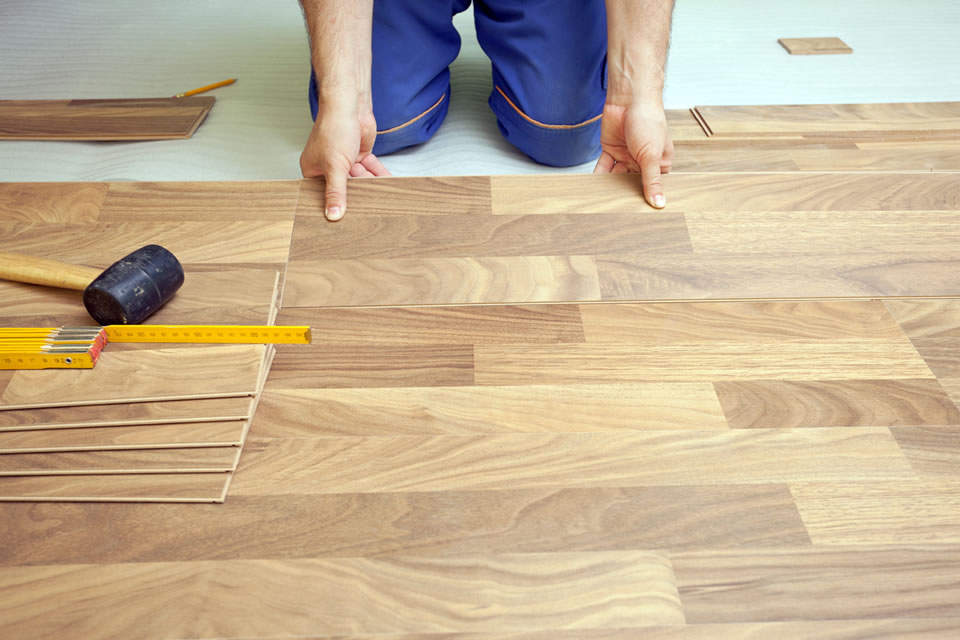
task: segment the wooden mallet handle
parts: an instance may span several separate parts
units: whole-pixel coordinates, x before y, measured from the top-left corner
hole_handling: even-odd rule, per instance
[[[89,284],[101,274],[102,270],[19,254],[0,252],[0,279],[75,290],[85,290]]]

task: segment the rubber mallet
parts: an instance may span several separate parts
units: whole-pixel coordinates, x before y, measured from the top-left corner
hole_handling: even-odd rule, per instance
[[[158,245],[147,245],[119,260],[102,272],[96,269],[18,254],[0,252],[0,279],[83,291],[83,299],[86,309],[99,325],[138,324],[162,307],[184,283],[184,272],[181,264],[171,252]]]

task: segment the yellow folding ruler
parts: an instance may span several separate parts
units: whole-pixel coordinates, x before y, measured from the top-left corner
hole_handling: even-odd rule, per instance
[[[0,328],[0,369],[91,368],[95,365],[100,353],[109,342],[173,343],[269,344],[309,344],[312,339],[310,326],[209,325],[112,325],[102,327],[17,328]]]

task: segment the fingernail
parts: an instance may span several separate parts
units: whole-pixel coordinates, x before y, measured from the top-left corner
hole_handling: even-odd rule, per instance
[[[665,200],[665,196],[661,194],[656,194],[653,199],[655,207],[660,208],[664,207],[666,202]]]
[[[336,221],[341,219],[343,214],[341,207],[331,207],[326,210],[326,218],[331,221]]]

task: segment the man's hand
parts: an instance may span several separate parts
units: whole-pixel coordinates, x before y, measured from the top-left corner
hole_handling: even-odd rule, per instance
[[[602,152],[593,173],[641,173],[644,197],[650,205],[662,209],[666,204],[661,177],[670,171],[673,158],[673,144],[668,130],[663,106],[657,102],[638,102],[627,104],[613,104],[609,102],[605,105],[601,121],[601,140]]]
[[[354,177],[389,176],[389,172],[371,151],[376,137],[376,124],[372,111],[364,109],[364,113],[358,115],[353,105],[345,107],[335,107],[320,111],[300,158],[300,165],[303,176],[308,178],[322,176],[326,179],[325,215],[328,220],[336,221],[342,218],[346,211],[346,188],[348,175]]]

